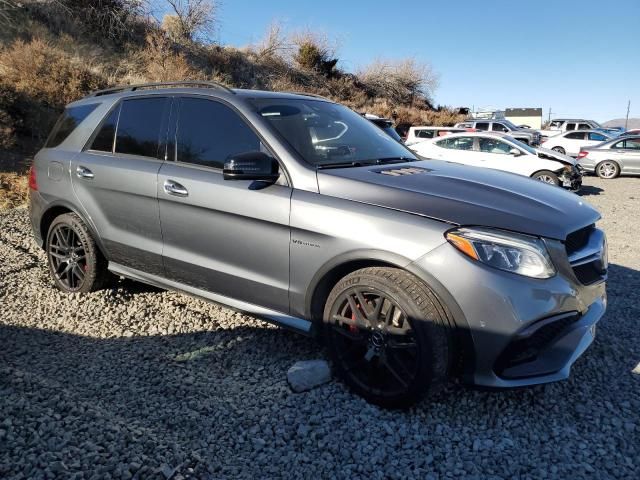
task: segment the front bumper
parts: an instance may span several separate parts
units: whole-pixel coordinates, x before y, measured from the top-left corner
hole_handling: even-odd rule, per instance
[[[559,179],[562,187],[575,192],[581,189],[582,183],[582,169],[578,169],[577,167],[571,170],[570,172],[566,171],[562,171],[559,175]]]
[[[453,304],[452,314],[455,319],[460,362],[459,375],[463,382],[490,388],[511,388],[553,382],[567,378],[574,363],[593,341],[596,325],[606,310],[606,292],[604,279],[585,286],[577,277],[569,262],[563,243],[556,241],[546,241],[558,273],[550,279],[534,279],[496,270],[469,259],[449,244],[444,244],[412,264],[415,273],[431,283],[438,283],[437,291],[447,303]]]

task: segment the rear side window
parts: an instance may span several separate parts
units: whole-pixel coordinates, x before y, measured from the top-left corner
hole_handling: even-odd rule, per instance
[[[585,134],[582,132],[573,132],[568,134],[567,135],[566,133],[565,138],[569,139],[573,139],[584,140]]]
[[[433,138],[434,136],[434,131],[432,130],[417,130],[416,133],[416,137],[419,138]]]
[[[575,130],[576,128],[576,124],[574,123],[567,123],[566,126],[566,130]]]
[[[90,147],[90,150],[112,153],[113,149],[114,139],[121,104],[113,109],[101,126]]]
[[[589,140],[594,141],[598,141],[602,142],[608,139],[607,138],[604,135],[592,132],[588,134],[588,136]]]
[[[475,126],[475,128],[479,130],[488,131],[489,129],[489,123],[487,122],[477,122]]]
[[[261,147],[260,139],[254,132],[232,109],[218,102],[205,99],[191,98],[182,98],[180,104],[176,137],[177,161],[222,169],[225,161],[234,155],[251,151],[260,151]]]
[[[161,141],[161,133],[165,110],[168,104],[168,98],[148,98],[124,100],[122,104],[117,129],[115,151],[117,153],[159,158],[159,148]]]
[[[45,144],[45,148],[52,148],[61,144],[81,122],[85,120],[88,115],[96,109],[99,103],[83,105],[66,108],[62,115],[59,118],[56,123]]]

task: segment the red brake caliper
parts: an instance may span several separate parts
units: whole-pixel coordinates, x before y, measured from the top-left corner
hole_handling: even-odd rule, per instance
[[[356,325],[352,324],[350,325],[349,326],[349,331],[352,333],[356,333],[358,332],[358,328]],[[352,314],[351,318],[354,322],[356,319],[356,317],[355,312],[352,312]],[[358,303],[355,307],[360,308],[360,306]]]

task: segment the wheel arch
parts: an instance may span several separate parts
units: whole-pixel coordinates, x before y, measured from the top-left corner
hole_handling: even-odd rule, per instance
[[[453,296],[437,278],[421,269],[408,259],[399,255],[387,252],[373,251],[361,251],[343,255],[336,258],[324,265],[316,274],[309,285],[305,299],[305,309],[306,317],[312,321],[316,332],[322,320],[325,304],[331,290],[341,278],[359,269],[369,267],[388,267],[403,270],[411,274],[430,288],[441,301],[446,311],[451,330],[453,344],[450,352],[451,356],[452,375],[470,374],[475,364],[475,349],[468,322],[460,306]]]
[[[68,213],[74,213],[82,220],[90,231],[92,236],[102,255],[106,258],[108,258],[105,254],[106,251],[102,242],[92,222],[87,220],[86,218],[76,207],[69,203],[64,201],[58,201],[49,205],[40,217],[39,226],[40,235],[43,241],[42,248],[46,250],[46,243],[47,235],[51,224],[58,216]]]

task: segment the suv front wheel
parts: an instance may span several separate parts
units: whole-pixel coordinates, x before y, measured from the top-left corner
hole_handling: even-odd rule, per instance
[[[385,407],[403,407],[412,404],[427,392],[443,384],[448,370],[449,348],[446,313],[436,295],[425,285],[409,273],[398,269],[382,267],[372,267],[356,271],[343,278],[332,290],[326,303],[324,318],[327,345],[336,373],[352,390],[372,403]]]
[[[107,269],[107,262],[97,247],[89,230],[78,215],[74,213],[68,213],[58,216],[51,224],[47,236],[46,251],[50,273],[57,288],[66,293],[85,293],[101,289],[106,286],[112,276]]]

